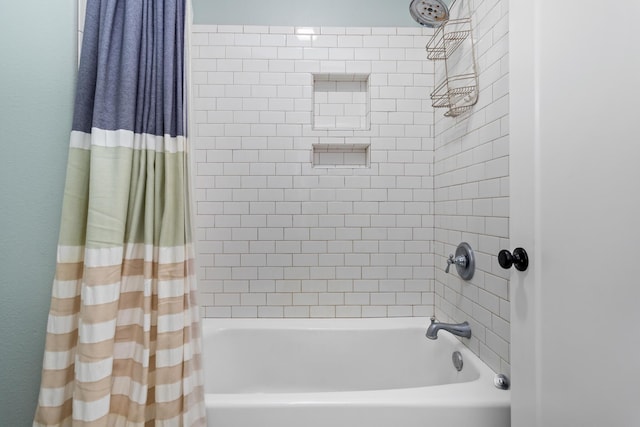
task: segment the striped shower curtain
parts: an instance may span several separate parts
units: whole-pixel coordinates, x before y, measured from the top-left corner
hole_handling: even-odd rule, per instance
[[[55,276],[48,322],[40,394],[33,426],[157,426],[205,426],[201,371],[200,336],[190,224],[185,128],[184,36],[185,0],[88,0],[65,188]]]

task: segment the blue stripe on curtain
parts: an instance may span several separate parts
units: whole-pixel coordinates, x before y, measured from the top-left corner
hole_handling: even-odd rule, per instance
[[[168,135],[172,136],[185,135],[184,118],[184,66],[184,0],[147,1],[105,0],[88,0],[87,11],[78,80],[73,130],[90,133],[92,127],[108,130],[124,129],[139,134]]]

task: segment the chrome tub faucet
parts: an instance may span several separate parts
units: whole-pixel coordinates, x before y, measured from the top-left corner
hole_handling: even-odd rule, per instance
[[[433,340],[437,339],[437,335],[439,330],[444,330],[449,332],[454,335],[466,338],[471,338],[471,329],[469,323],[465,321],[465,322],[457,324],[442,323],[437,321],[435,317],[431,317],[431,323],[428,328],[426,334],[426,338]]]

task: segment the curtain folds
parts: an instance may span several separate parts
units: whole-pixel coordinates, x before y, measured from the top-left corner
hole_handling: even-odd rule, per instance
[[[55,277],[47,329],[41,389],[33,426],[155,426],[160,427],[205,426],[200,333],[189,208],[184,62],[185,0],[88,0],[65,188]]]

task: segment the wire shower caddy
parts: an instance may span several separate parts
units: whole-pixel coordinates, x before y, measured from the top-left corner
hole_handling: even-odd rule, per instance
[[[426,45],[427,58],[441,63],[444,75],[443,79],[430,95],[433,107],[447,109],[444,115],[448,117],[455,117],[471,109],[478,101],[478,80],[474,44],[472,33],[471,18],[462,18],[458,19],[451,19],[440,26]]]

